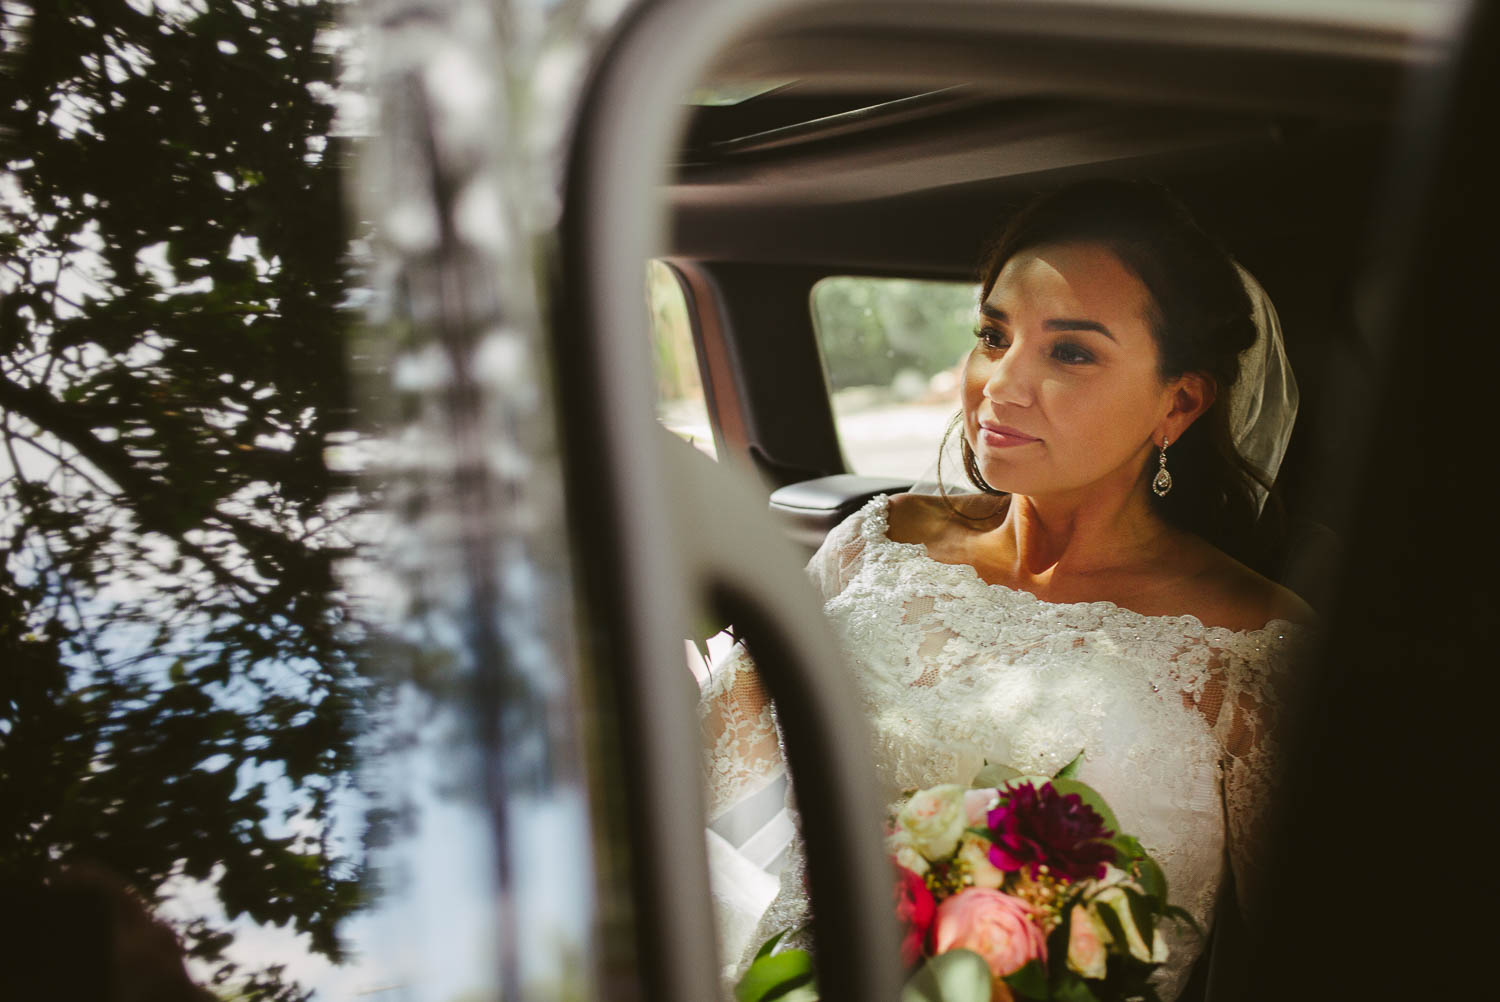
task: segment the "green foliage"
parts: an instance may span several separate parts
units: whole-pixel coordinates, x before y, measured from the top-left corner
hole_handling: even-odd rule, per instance
[[[1004,976],[1002,980],[1019,996],[1030,999],[1043,1000],[1049,997],[1047,968],[1039,961],[1032,960],[1012,974]]]
[[[174,875],[211,881],[225,912],[305,932],[314,950],[339,959],[338,922],[359,905],[359,855],[332,839],[332,803],[349,780],[359,710],[367,694],[355,649],[360,634],[333,570],[353,550],[341,523],[356,506],[351,484],[324,461],[325,449],[349,434],[351,403],[345,361],[349,275],[339,145],[329,138],[334,59],[318,38],[335,16],[336,0],[205,0],[144,13],[119,0],[0,4],[0,185],[0,513],[0,735],[0,868],[37,876],[72,858],[103,863],[151,900]],[[183,929],[190,953],[234,973],[221,959],[231,934],[202,918]],[[273,969],[251,973],[245,998],[297,998],[300,991]],[[276,783],[291,817],[270,814],[266,793]]]
[[[818,339],[832,390],[866,385],[889,386],[898,373],[908,368],[928,377],[954,366],[972,345],[977,307],[977,289],[960,283],[850,277],[838,277],[822,280],[813,290],[812,303]]]
[[[1053,779],[1075,779],[1080,768],[1084,757],[1084,753],[1082,750],[1071,760],[1054,774]]]
[[[1012,767],[997,763],[986,763],[976,775],[971,783],[971,789],[1000,788],[1012,781],[1023,778],[1023,774]]]
[[[979,954],[967,949],[954,949],[930,959],[923,964],[903,988],[900,1002],[987,1002],[991,997],[991,973],[987,963]]]
[[[648,263],[647,280],[647,301],[650,314],[657,384],[658,400],[701,399],[703,394],[697,359],[685,299],[677,279],[668,266],[655,260]]]
[[[1146,851],[1137,838],[1127,835],[1116,835],[1108,841],[1116,852],[1115,865],[1132,876],[1146,893],[1156,901],[1158,908],[1164,908],[1169,897],[1166,877],[1160,866]]]
[[[789,929],[784,929],[767,939],[757,951],[753,959],[757,961],[769,956],[773,953],[776,947],[784,937],[792,931]]]
[[[760,953],[735,988],[736,1002],[766,1002],[787,997],[793,992],[811,985],[813,978],[812,956],[805,950],[788,950],[780,953]]]

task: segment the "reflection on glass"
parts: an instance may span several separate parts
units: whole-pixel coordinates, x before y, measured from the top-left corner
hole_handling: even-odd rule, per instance
[[[5,880],[44,893],[80,871],[103,871],[173,924],[196,979],[254,998],[294,998],[304,973],[345,959],[339,927],[362,903],[360,824],[349,812],[354,741],[369,686],[360,645],[368,630],[335,579],[335,566],[353,551],[352,517],[363,503],[347,476],[324,458],[354,441],[345,357],[351,283],[340,188],[340,140],[331,134],[336,67],[327,36],[337,4],[268,0],[245,3],[5,2],[0,8],[6,96],[0,116],[5,171],[0,176],[0,492],[5,556],[0,575],[0,660],[6,664],[0,773]],[[262,933],[288,948],[276,964],[250,958]],[[75,943],[74,965],[98,944]]]
[[[363,65],[344,0],[0,0],[0,622],[0,899],[33,916],[27,969],[7,973],[36,997],[93,997],[139,990],[154,998],[491,998],[498,992],[506,920],[516,981],[584,994],[591,901],[588,814],[573,746],[566,563],[540,368],[531,267],[518,226],[546,227],[557,209],[550,171],[587,42],[619,4],[522,3],[508,20],[531,64],[506,71],[547,86],[507,98],[535,108],[537,145],[500,185],[485,169],[494,116],[468,135],[472,180],[447,207],[407,201],[370,223],[349,214],[350,133],[366,129],[348,76]],[[394,76],[426,66],[438,130],[465,106],[482,114],[497,38],[472,28],[495,19],[489,3],[368,3],[370,15],[412,28]],[[410,251],[451,211],[450,256],[408,268],[394,290],[368,274],[382,237]],[[407,578],[385,579],[374,544],[395,544],[387,499],[411,504]],[[519,872],[508,862],[570,840],[580,844],[572,873]],[[453,324],[455,296],[423,283],[456,264],[473,291]],[[107,961],[117,936],[155,943],[147,965]],[[444,18],[471,58],[445,61],[430,29]],[[497,882],[511,866],[508,901],[556,903],[507,913]],[[464,473],[483,468],[485,496],[463,493]],[[377,346],[392,335],[409,338],[395,364]],[[428,378],[463,362],[466,385]],[[410,171],[428,169],[424,152],[406,149]],[[381,484],[374,471],[400,468],[407,478]],[[405,193],[431,198],[431,175]],[[351,351],[370,378],[350,377]]]

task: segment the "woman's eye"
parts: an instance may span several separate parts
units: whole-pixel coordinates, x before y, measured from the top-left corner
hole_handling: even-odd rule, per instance
[[[996,350],[1007,347],[1004,334],[996,328],[990,327],[980,327],[975,330],[975,336],[986,349]]]
[[[1056,360],[1065,364],[1084,364],[1094,361],[1093,355],[1085,349],[1077,345],[1066,342],[1062,342],[1054,345],[1052,354]]]

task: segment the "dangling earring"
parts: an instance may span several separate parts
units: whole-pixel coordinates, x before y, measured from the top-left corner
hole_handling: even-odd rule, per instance
[[[1166,467],[1166,451],[1170,441],[1164,436],[1159,455],[1159,468],[1151,484],[1152,491],[1159,497],[1165,497],[1170,491],[1173,485],[1173,480]]]

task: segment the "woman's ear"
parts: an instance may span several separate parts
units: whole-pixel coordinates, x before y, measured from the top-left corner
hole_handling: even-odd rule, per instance
[[[1189,372],[1177,378],[1169,392],[1170,408],[1162,424],[1161,433],[1174,442],[1178,440],[1186,429],[1213,404],[1217,396],[1217,383],[1205,373]]]

